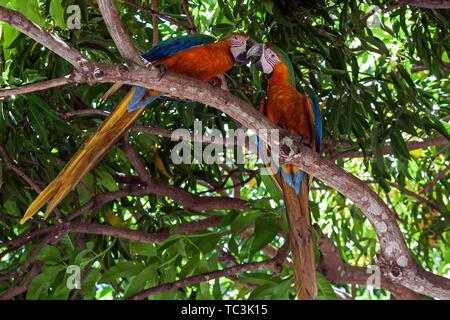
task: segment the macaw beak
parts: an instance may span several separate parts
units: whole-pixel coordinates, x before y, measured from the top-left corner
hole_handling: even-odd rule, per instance
[[[264,51],[264,44],[260,43],[258,43],[253,46],[247,51],[247,58],[249,61],[250,57],[256,57],[260,58],[263,55]],[[258,59],[255,63],[256,70],[263,71],[263,67],[262,64],[261,59]]]
[[[261,43],[255,43],[251,48],[247,50],[247,54],[246,56],[248,60],[251,57],[261,57],[263,53],[264,47],[265,46]]]
[[[247,52],[254,46],[258,44],[258,42],[257,42],[251,38],[249,37],[246,42],[246,52]]]
[[[236,63],[245,64],[247,64],[249,61],[247,57],[247,51],[257,43],[256,41],[249,37],[246,42],[246,48],[245,52],[243,52],[236,57]]]

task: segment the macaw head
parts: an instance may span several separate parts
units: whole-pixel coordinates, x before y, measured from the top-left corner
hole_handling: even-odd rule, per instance
[[[270,78],[273,74],[276,69],[280,70],[282,72],[286,72],[290,82],[295,83],[295,79],[294,70],[291,62],[287,54],[279,48],[272,44],[268,43],[259,43],[250,48],[247,52],[247,59],[250,59],[250,57],[256,57],[260,58],[255,64],[256,68],[261,71]]]
[[[252,39],[247,35],[236,34],[228,36],[225,40],[229,42],[230,48],[231,53],[236,63],[244,64],[248,63],[247,55],[247,51],[257,43],[257,42]]]

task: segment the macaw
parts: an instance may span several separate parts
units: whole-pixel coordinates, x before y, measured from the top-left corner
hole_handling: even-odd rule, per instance
[[[253,46],[247,53],[247,57],[255,56],[260,57],[254,66],[266,75],[268,85],[266,99],[262,101],[260,109],[272,122],[282,128],[300,135],[305,142],[314,150],[319,151],[322,138],[322,126],[320,110],[316,98],[310,99],[296,90],[295,75],[293,67],[287,54],[272,44],[264,43]],[[279,167],[277,174],[274,178],[276,183],[280,186],[283,193],[289,227],[289,242],[293,257],[293,267],[298,299],[315,299],[317,294],[315,264],[310,212],[308,198],[310,179],[308,175],[293,165],[286,164]]]
[[[121,101],[112,113],[97,130],[82,146],[54,180],[47,186],[31,204],[22,218],[21,223],[25,222],[38,212],[45,203],[50,201],[45,212],[45,219],[60,202],[103,157],[109,149],[123,134],[143,112],[145,106],[162,96],[163,93],[135,86]],[[187,76],[207,82],[226,72],[237,63],[246,63],[246,50],[256,43],[248,35],[231,35],[219,41],[212,37],[204,35],[189,35],[181,37],[163,41],[143,55],[145,59],[154,65],[171,72]]]

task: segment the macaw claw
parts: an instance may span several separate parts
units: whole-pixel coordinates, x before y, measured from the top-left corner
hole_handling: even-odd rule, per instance
[[[164,64],[159,64],[158,66],[160,73],[158,80],[159,82],[162,79],[167,72],[168,69],[167,68]]]
[[[213,78],[208,82],[214,87],[221,87],[222,85],[222,81],[219,77],[215,77]]]

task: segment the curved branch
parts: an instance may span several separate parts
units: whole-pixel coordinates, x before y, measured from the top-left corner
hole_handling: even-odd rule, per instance
[[[70,75],[67,76],[49,80],[15,88],[5,89],[0,90],[0,97],[4,97],[9,96],[29,93],[48,89],[65,85],[73,82],[73,77]]]
[[[60,56],[73,65],[77,69],[88,71],[91,62],[83,57],[79,51],[71,47],[58,37],[47,32],[37,25],[32,22],[19,12],[0,6],[0,20],[7,23],[16,28],[34,40]]]
[[[139,54],[121,22],[119,13],[115,4],[115,0],[97,0],[98,5],[101,13],[103,17],[108,30],[115,44],[121,55],[125,60],[125,61],[130,62],[143,66],[144,64],[142,57]]]
[[[419,149],[422,149],[433,146],[441,146],[450,144],[450,141],[446,137],[442,136],[437,136],[439,137],[435,137],[421,141],[413,141],[407,142],[407,150],[411,151]],[[335,160],[339,158],[351,158],[364,157],[364,153],[361,151],[351,151],[337,152],[329,143],[325,148],[331,155],[331,159]],[[383,149],[383,154],[385,155],[393,153],[391,145],[386,145]]]
[[[248,263],[234,266],[220,270],[204,273],[200,275],[188,277],[184,279],[177,281],[160,285],[140,292],[129,298],[132,300],[141,300],[158,293],[171,291],[180,288],[206,281],[223,277],[231,277],[239,273],[250,271],[255,271],[263,269],[277,269],[281,267],[281,261],[283,261],[285,256],[285,249],[283,246],[278,252],[277,256],[269,260],[260,262]]]
[[[449,164],[441,171],[439,173],[433,180],[419,191],[419,194],[424,194],[426,193],[434,187],[439,181],[440,180],[444,178],[449,170],[450,170],[450,164]]]

